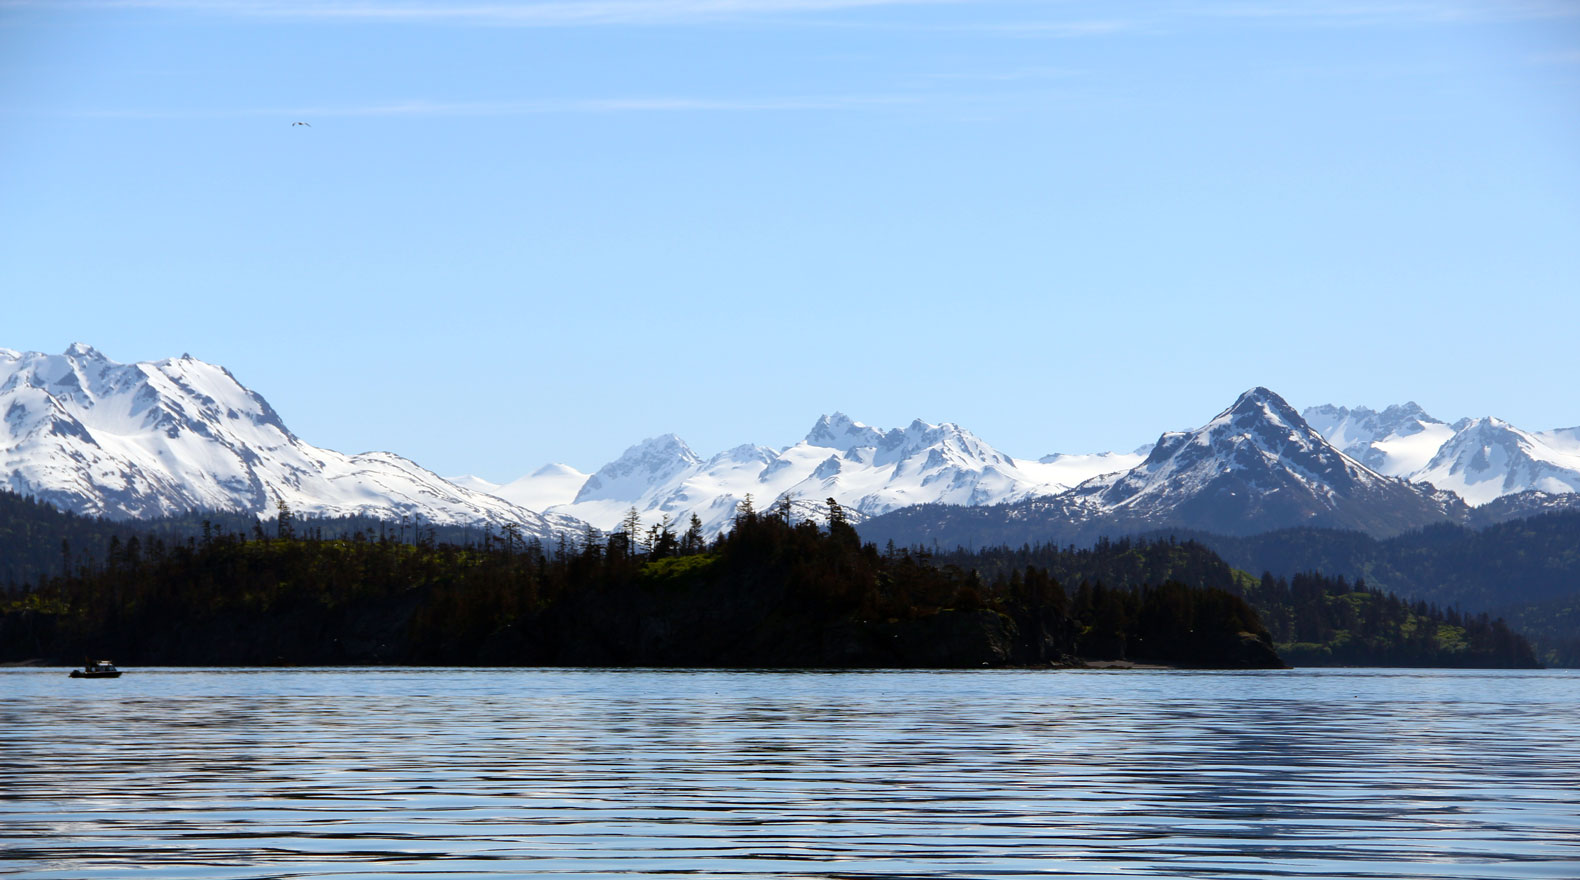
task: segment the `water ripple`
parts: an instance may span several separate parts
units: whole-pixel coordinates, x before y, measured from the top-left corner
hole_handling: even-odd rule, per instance
[[[0,670],[0,874],[42,878],[111,878],[134,872],[193,879],[290,878],[701,875],[727,877],[1308,877],[1578,878],[1580,867],[1580,676],[1570,672],[1316,671],[1278,672],[996,672],[884,673],[386,669],[382,670],[135,670],[115,682],[70,681],[60,670]]]

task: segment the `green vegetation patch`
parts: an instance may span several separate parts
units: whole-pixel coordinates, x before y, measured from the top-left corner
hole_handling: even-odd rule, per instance
[[[659,586],[674,586],[706,577],[709,572],[714,569],[720,560],[716,554],[701,554],[692,556],[669,557],[647,562],[641,565],[639,575],[644,582]]]

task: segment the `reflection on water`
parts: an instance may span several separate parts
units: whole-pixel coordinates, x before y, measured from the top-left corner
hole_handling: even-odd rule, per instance
[[[70,681],[62,670],[0,670],[0,874],[61,878],[147,876],[196,878],[701,874],[738,877],[1067,876],[1580,878],[1580,675],[1570,672],[1309,671],[1281,672],[888,672],[876,673],[390,669],[253,671],[132,670],[119,681]]]

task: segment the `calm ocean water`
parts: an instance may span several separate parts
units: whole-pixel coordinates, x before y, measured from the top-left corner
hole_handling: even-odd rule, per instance
[[[1007,876],[1580,878],[1580,674],[1570,671],[1519,672],[1364,670],[1217,673],[1144,671],[780,672],[537,670],[133,670],[117,681],[70,681],[63,670],[0,669],[0,874],[58,878],[471,877],[490,876],[618,877],[687,874],[721,877],[1003,877]]]

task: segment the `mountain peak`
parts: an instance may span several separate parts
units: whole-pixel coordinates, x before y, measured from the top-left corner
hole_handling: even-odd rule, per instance
[[[1178,523],[1229,533],[1291,525],[1316,525],[1397,530],[1439,520],[1448,515],[1439,502],[1422,489],[1380,475],[1336,449],[1281,397],[1260,385],[1241,394],[1232,406],[1195,431],[1164,434],[1146,460],[1128,473],[1095,479],[1072,490],[1073,501],[1104,515],[1151,526]]]
[[[1304,421],[1294,409],[1280,396],[1266,387],[1256,386],[1242,393],[1225,413],[1236,415],[1251,413],[1259,413],[1274,417],[1286,422],[1304,425]]]
[[[585,481],[573,501],[602,500],[632,501],[638,498],[653,485],[665,483],[682,473],[700,465],[702,461],[681,438],[671,432],[644,440],[628,448],[618,459],[605,465]]]
[[[567,464],[555,462],[544,465],[529,475],[535,477],[564,476],[567,475],[579,475],[579,472]]]
[[[1314,487],[1348,483],[1366,471],[1323,440],[1284,399],[1261,385],[1242,393],[1231,406],[1201,428],[1187,432],[1165,432],[1145,461],[1106,492],[1111,504],[1122,496],[1159,493],[1165,486],[1169,494],[1187,495],[1225,475],[1239,474],[1254,482],[1263,481],[1267,472],[1292,468],[1299,471],[1300,479]]]
[[[1462,432],[1473,432],[1490,433],[1508,431],[1513,428],[1509,423],[1496,417],[1486,416],[1487,417],[1471,418],[1463,422]]]
[[[1390,417],[1418,417],[1434,421],[1439,421],[1429,416],[1419,404],[1412,400],[1401,404],[1390,405],[1384,409],[1382,415]]]
[[[666,433],[648,438],[625,451],[627,455],[639,450],[655,450],[672,451],[683,456],[695,457],[695,455],[686,443],[675,433]]]
[[[749,443],[736,446],[718,453],[708,460],[708,465],[753,465],[762,466],[772,463],[777,457],[773,450],[754,444]]]
[[[1302,414],[1309,424],[1331,443],[1346,454],[1378,472],[1389,476],[1404,477],[1424,467],[1455,429],[1428,414],[1413,400],[1407,403],[1391,405],[1379,411],[1363,406],[1350,408],[1328,405],[1309,407]]]
[[[74,342],[65,350],[64,355],[68,358],[101,361],[108,360],[100,352],[90,345],[80,342]]]
[[[615,472],[628,473],[634,470],[656,471],[699,464],[703,460],[675,433],[665,433],[644,440],[626,449],[618,459],[601,469],[598,473]]]
[[[157,516],[207,510],[243,511],[269,517],[280,499],[299,512],[330,516],[420,514],[431,522],[521,522],[531,533],[547,539],[557,527],[537,514],[488,495],[457,487],[412,462],[383,452],[352,456],[305,444],[289,432],[265,400],[221,368],[195,359],[116,363],[85,343],[76,342],[60,356],[34,352],[0,357],[0,448],[7,449],[9,470],[0,483],[73,512],[119,518]]]
[[[1291,443],[1300,448],[1311,448],[1315,445],[1327,446],[1320,433],[1313,429],[1301,415],[1280,396],[1264,387],[1258,386],[1241,394],[1231,406],[1197,432],[1193,442],[1214,444],[1239,438],[1257,438],[1258,443],[1272,449],[1282,448]]]
[[[1411,477],[1458,494],[1474,507],[1487,504],[1502,496],[1530,489],[1554,493],[1580,492],[1580,449],[1570,448],[1561,433],[1531,434],[1497,418],[1483,417],[1456,423],[1457,432],[1441,446],[1428,464]]]
[[[842,412],[837,411],[832,414],[820,417],[805,437],[804,442],[810,446],[830,448],[842,451],[861,446],[873,446],[878,444],[883,437],[882,432],[853,420]]]

